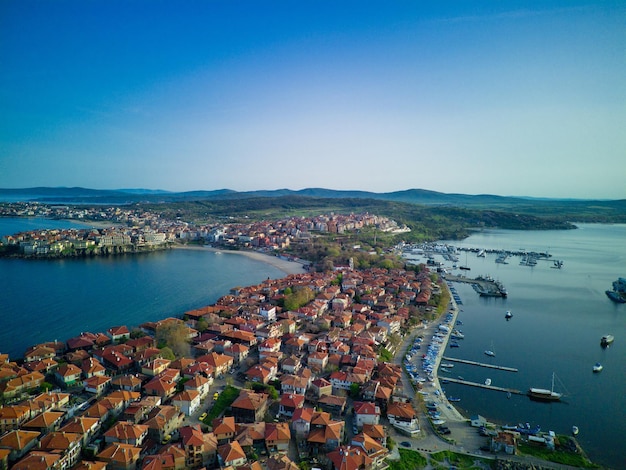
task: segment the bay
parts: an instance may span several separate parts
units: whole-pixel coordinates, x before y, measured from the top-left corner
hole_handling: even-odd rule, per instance
[[[566,394],[560,403],[531,402],[525,395],[512,395],[510,400],[505,393],[453,384],[445,385],[447,394],[461,397],[460,409],[468,417],[477,413],[498,424],[529,423],[560,434],[570,434],[573,424],[580,428],[579,441],[592,460],[612,468],[626,467],[622,444],[626,429],[624,414],[626,406],[626,304],[614,304],[604,293],[618,277],[626,277],[626,225],[578,224],[578,230],[560,231],[523,231],[493,230],[476,233],[463,241],[445,241],[457,247],[548,252],[553,256],[532,267],[519,265],[521,257],[510,257],[507,264],[495,263],[496,254],[489,254],[484,258],[468,253],[467,262],[471,269],[465,276],[489,275],[505,284],[509,298],[480,298],[469,284],[454,283],[463,303],[459,316],[466,339],[459,341],[460,347],[445,351],[448,356],[519,368],[519,373],[515,373],[459,364],[455,365],[452,376],[482,383],[489,377],[493,385],[526,391],[531,387],[550,389],[553,371],[556,375],[555,390]],[[600,338],[607,333],[615,335],[615,342],[606,350],[600,346]],[[601,373],[594,374],[591,369],[597,361],[605,367]],[[560,270],[553,267],[554,259],[564,260]],[[493,348],[497,357],[489,358],[483,352]],[[459,264],[465,264],[465,252],[459,254]],[[504,315],[508,309],[514,314],[508,322]]]
[[[167,251],[133,255],[79,259],[44,260],[0,259],[0,352],[9,354],[11,358],[20,358],[27,347],[44,341],[65,340],[84,331],[100,332],[116,325],[136,326],[147,321],[154,321],[173,316],[180,317],[185,311],[214,303],[233,287],[257,284],[266,279],[284,277],[284,272],[266,263],[243,256],[232,256],[200,250],[173,249]],[[28,219],[14,219],[13,228],[26,224],[37,228],[48,227],[47,221]],[[75,224],[66,221],[56,221],[55,228],[66,228]],[[10,227],[9,219],[3,219],[4,227]],[[12,233],[25,229],[21,228],[3,233]]]

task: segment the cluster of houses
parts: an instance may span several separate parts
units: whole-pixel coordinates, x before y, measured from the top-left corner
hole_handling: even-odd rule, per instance
[[[276,221],[264,221],[245,223],[194,225],[178,220],[168,220],[150,212],[133,209],[109,208],[98,209],[62,207],[51,207],[34,203],[17,203],[0,207],[0,215],[36,216],[112,222],[112,227],[84,229],[52,229],[32,231],[3,236],[0,240],[1,245],[19,247],[20,252],[26,256],[60,254],[70,249],[74,252],[115,253],[117,248],[132,246],[136,248],[149,247],[162,247],[169,242],[204,240],[211,243],[234,247],[250,247],[267,250],[280,250],[289,247],[291,243],[305,243],[310,240],[312,232],[342,233],[373,225],[383,231],[408,232],[408,227],[398,225],[394,220],[368,213],[343,215],[339,214],[323,215],[312,217],[292,217]]]
[[[135,335],[125,326],[116,326],[102,333],[83,333],[64,342],[50,342],[30,347],[19,362],[10,361],[7,355],[0,355],[0,390],[5,404],[0,409],[0,467],[19,469],[130,469],[229,468],[263,470],[296,470],[298,458],[318,458],[321,465],[338,470],[371,470],[385,467],[387,431],[382,422],[414,430],[419,426],[417,413],[402,392],[400,366],[378,361],[378,352],[430,298],[436,287],[428,271],[372,270],[297,274],[244,288],[236,288],[213,305],[186,312],[182,319],[172,318],[141,325]],[[246,383],[225,414],[206,425],[195,424],[218,380]],[[156,331],[167,325],[185,328],[191,348],[190,356],[167,360],[156,346]],[[311,302],[291,312],[280,308],[286,289],[309,288],[316,296]],[[281,393],[273,400],[263,386],[272,383]],[[353,413],[353,430],[346,430],[346,413]],[[55,391],[34,393],[50,382]]]

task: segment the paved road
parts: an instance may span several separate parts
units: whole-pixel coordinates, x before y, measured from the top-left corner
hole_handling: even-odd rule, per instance
[[[422,387],[424,401],[432,401],[436,403],[446,426],[450,429],[451,433],[444,437],[437,433],[430,421],[424,408],[420,409],[420,422],[421,430],[418,436],[410,438],[399,433],[393,427],[389,426],[389,433],[396,442],[411,442],[411,448],[429,452],[436,452],[440,450],[451,450],[483,456],[488,456],[479,448],[487,444],[487,438],[479,434],[477,429],[470,426],[469,421],[450,404],[443,393],[436,374],[437,369],[449,338],[448,333],[440,347],[433,374],[434,378],[433,382],[423,382]],[[394,363],[401,366],[404,358],[404,353],[418,336],[422,336],[423,340],[420,351],[425,354],[441,322],[441,317],[416,330],[406,336],[394,359]],[[408,374],[403,369],[402,382],[405,393],[410,396],[414,393]],[[459,309],[452,299],[450,311],[453,315],[451,325],[455,324]],[[422,362],[421,355],[417,354],[411,361],[421,370]],[[415,394],[414,404],[419,407],[419,394]]]

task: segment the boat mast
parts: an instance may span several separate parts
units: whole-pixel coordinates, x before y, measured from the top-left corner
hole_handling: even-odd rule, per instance
[[[551,395],[555,394],[554,393],[554,373],[553,371],[552,378],[552,382]]]

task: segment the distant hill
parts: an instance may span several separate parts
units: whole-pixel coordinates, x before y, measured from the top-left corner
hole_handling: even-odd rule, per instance
[[[171,192],[162,190],[134,189],[99,190],[78,187],[66,188],[35,187],[19,189],[0,189],[0,201],[35,201],[44,203],[71,204],[112,204],[157,203],[162,204],[201,201],[208,202],[246,200],[261,198],[283,198],[287,197],[320,199],[374,200],[423,205],[424,206],[457,207],[484,210],[491,210],[539,215],[556,216],[567,219],[603,222],[626,222],[626,200],[591,200],[512,197],[485,194],[475,195],[444,193],[420,189],[413,189],[384,193],[316,188],[308,188],[296,191],[288,189],[264,190],[241,192],[225,189],[207,191]]]

